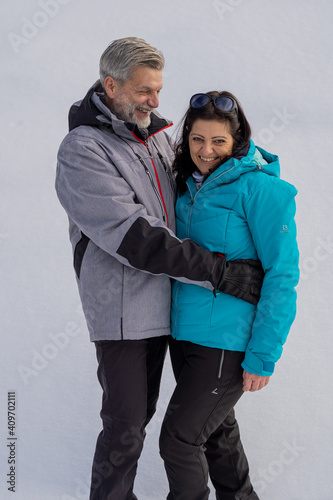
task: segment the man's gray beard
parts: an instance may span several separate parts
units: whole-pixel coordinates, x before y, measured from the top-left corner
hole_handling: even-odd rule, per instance
[[[124,121],[128,121],[137,125],[139,129],[147,129],[149,126],[151,122],[150,114],[146,119],[140,121],[136,119],[135,114],[133,113],[131,114],[129,114],[129,119]]]
[[[130,103],[127,98],[123,95],[123,105],[118,107],[116,103],[114,103],[114,110],[117,114],[123,121],[132,123],[136,125],[141,129],[147,129],[151,122],[150,114],[146,119],[140,121],[136,118],[135,113],[136,106]]]

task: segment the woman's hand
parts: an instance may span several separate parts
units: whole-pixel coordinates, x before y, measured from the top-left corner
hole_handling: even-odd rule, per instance
[[[243,391],[245,392],[247,391],[254,392],[261,389],[266,386],[269,382],[270,378],[270,376],[262,376],[250,373],[244,370],[243,373]]]

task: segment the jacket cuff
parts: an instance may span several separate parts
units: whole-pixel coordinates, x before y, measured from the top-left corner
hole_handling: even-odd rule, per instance
[[[262,376],[269,376],[273,374],[275,366],[274,362],[263,361],[257,356],[249,350],[246,350],[244,360],[242,364],[243,369],[250,373]]]

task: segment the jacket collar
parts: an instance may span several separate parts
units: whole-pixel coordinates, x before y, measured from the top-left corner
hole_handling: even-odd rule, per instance
[[[207,191],[219,185],[232,183],[245,173],[257,170],[269,175],[276,177],[280,177],[280,168],[278,156],[268,153],[263,149],[255,146],[254,142],[251,139],[249,144],[247,154],[243,155],[240,152],[237,157],[229,159],[219,167],[205,180],[200,189],[201,192]],[[196,195],[197,190],[193,179],[191,175],[186,181],[192,195]]]
[[[69,113],[69,129],[70,131],[81,125],[95,126],[96,127],[105,126],[113,129],[116,134],[133,140],[134,137],[142,141],[166,128],[171,126],[172,122],[165,119],[155,111],[151,113],[151,123],[146,132],[141,130],[137,125],[121,120],[106,104],[103,98],[104,93],[99,79],[89,90],[83,100],[75,103],[71,106]]]

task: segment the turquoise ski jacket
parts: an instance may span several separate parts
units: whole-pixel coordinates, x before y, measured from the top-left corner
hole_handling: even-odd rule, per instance
[[[187,180],[187,192],[177,197],[176,208],[177,236],[182,239],[190,238],[205,249],[225,254],[227,260],[244,259],[260,259],[265,273],[260,299],[257,307],[238,298],[219,292],[214,293],[197,285],[173,282],[171,320],[172,336],[177,339],[188,341],[205,346],[245,352],[243,367],[248,372],[267,377],[273,373],[275,364],[282,354],[282,347],[285,342],[296,313],[296,287],[299,277],[299,257],[296,239],[295,212],[295,187],[279,178],[280,170],[278,157],[256,146],[252,140],[247,155],[239,160],[234,158],[221,165],[206,179],[198,190],[192,177]]]

